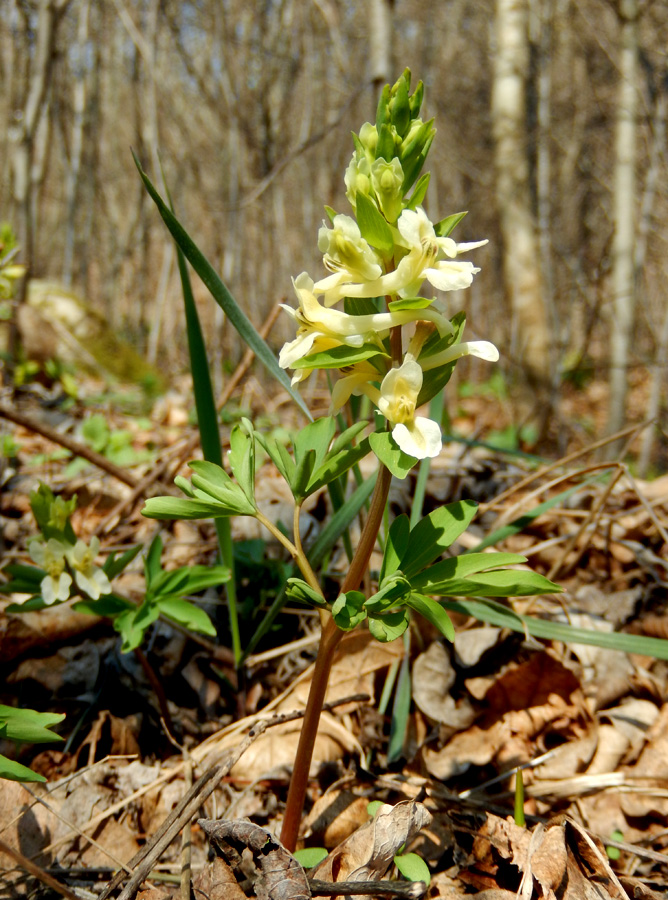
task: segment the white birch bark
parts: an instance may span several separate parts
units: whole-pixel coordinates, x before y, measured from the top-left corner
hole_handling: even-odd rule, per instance
[[[638,30],[638,0],[620,0],[619,11],[621,22],[619,76],[615,154],[614,192],[613,203],[614,227],[612,270],[613,301],[612,310],[610,355],[611,361],[608,433],[613,434],[621,429],[625,422],[629,352],[635,318],[635,267],[634,263],[636,224],[636,137]],[[610,446],[612,455],[619,449],[614,445]]]
[[[494,57],[494,80],[492,96],[493,129],[495,141],[496,195],[504,246],[503,251],[505,291],[509,300],[517,336],[517,355],[532,381],[539,384],[548,384],[550,375],[550,346],[544,300],[537,235],[530,200],[526,121],[526,84],[528,68],[527,0],[496,0],[496,47]]]

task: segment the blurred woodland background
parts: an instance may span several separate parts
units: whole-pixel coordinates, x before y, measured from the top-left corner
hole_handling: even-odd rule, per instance
[[[538,401],[558,441],[562,423],[578,418],[564,402],[569,393],[595,382],[593,421],[580,423],[592,440],[631,421],[656,420],[639,450],[641,469],[666,467],[665,415],[668,354],[667,254],[668,188],[665,122],[668,85],[668,3],[653,0],[287,0],[0,0],[0,220],[13,226],[31,278],[52,280],[75,292],[165,374],[177,374],[188,366],[180,285],[172,241],[140,182],[129,148],[133,148],[158,187],[162,165],[177,214],[258,328],[278,301],[294,302],[290,278],[307,269],[315,279],[323,274],[316,240],[326,204],[348,213],[343,176],[352,151],[350,132],[374,116],[379,87],[408,67],[427,86],[423,115],[436,117],[437,134],[430,156],[431,180],[425,206],[433,221],[462,210],[470,211],[454,235],[459,242],[489,238],[489,245],[469,256],[482,270],[468,293],[447,297],[451,315],[464,304],[471,334],[497,343],[508,393]],[[197,298],[219,375],[234,368],[244,348],[200,285]],[[292,330],[285,316],[268,338],[277,350]],[[477,379],[474,359],[457,367]]]

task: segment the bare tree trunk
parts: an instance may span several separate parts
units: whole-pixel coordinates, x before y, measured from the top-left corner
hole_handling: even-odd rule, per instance
[[[392,10],[392,0],[370,0],[370,59],[371,77],[374,89],[373,110],[374,114],[379,95],[386,82],[391,82],[392,58],[391,26]]]
[[[544,300],[536,229],[530,203],[529,168],[527,155],[526,102],[526,85],[528,64],[527,0],[496,0],[496,50],[494,56],[494,80],[492,96],[492,112],[495,143],[496,193],[504,246],[503,254],[505,287],[517,331],[518,355],[532,381],[538,385],[548,385],[550,377],[550,344]]]
[[[87,93],[87,79],[85,56],[89,33],[90,0],[81,0],[77,32],[77,42],[74,56],[73,73],[74,80],[73,97],[73,107],[72,140],[69,164],[66,179],[65,191],[66,199],[66,217],[62,276],[64,284],[69,288],[72,283],[72,274],[74,255],[76,209],[81,165]]]
[[[615,173],[614,180],[614,227],[612,284],[614,293],[611,329],[611,361],[608,433],[613,434],[622,428],[625,421],[629,351],[635,316],[635,267],[634,263],[636,210],[636,133],[638,33],[638,0],[620,0],[618,10],[621,20],[620,47],[620,75],[617,112]],[[620,449],[615,445],[610,445],[610,453],[614,456]]]
[[[17,287],[17,306],[25,300],[28,279],[34,263],[35,235],[37,224],[34,217],[35,205],[35,142],[38,128],[46,104],[53,61],[58,24],[70,0],[40,0],[37,14],[35,55],[29,74],[29,85],[20,118],[16,119],[8,130],[8,138],[13,197],[15,208],[17,238],[21,248],[21,259],[27,268],[26,274]],[[18,336],[15,316],[9,328],[8,351],[11,359],[15,356]]]

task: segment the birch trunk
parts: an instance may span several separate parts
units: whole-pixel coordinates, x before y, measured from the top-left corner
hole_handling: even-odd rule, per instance
[[[537,234],[531,207],[527,150],[528,141],[526,123],[526,85],[529,60],[526,0],[496,0],[496,51],[494,55],[494,79],[492,97],[493,130],[495,141],[496,193],[502,235],[505,291],[509,301],[516,331],[517,356],[534,385],[548,385],[550,376],[550,347],[541,273]]]
[[[615,153],[616,157],[614,179],[614,224],[612,285],[613,289],[613,313],[611,325],[611,359],[608,433],[614,434],[623,427],[625,420],[630,342],[632,338],[635,310],[635,274],[636,134],[638,31],[638,0],[620,0],[619,11],[621,22],[620,46],[621,44]],[[619,449],[614,443],[609,449],[613,456]]]

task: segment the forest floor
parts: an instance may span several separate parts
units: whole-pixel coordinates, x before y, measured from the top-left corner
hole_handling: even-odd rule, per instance
[[[406,639],[379,645],[364,629],[344,639],[332,672],[316,749],[300,844],[328,854],[314,876],[321,882],[378,881],[366,894],[421,896],[399,873],[414,871],[401,855],[418,854],[430,867],[429,899],[650,898],[667,896],[668,876],[668,659],[558,641],[452,613],[458,636],[452,646],[421,620],[413,622]],[[328,891],[290,869],[278,846],[239,819],[278,834],[300,722],[286,715],[304,709],[318,638],[318,614],[288,604],[239,670],[233,663],[226,605],[218,590],[200,599],[217,625],[218,639],[204,638],[156,621],[141,654],[123,653],[110,622],[57,605],[38,612],[5,612],[16,597],[0,598],[0,703],[65,714],[61,744],[22,747],[17,758],[47,778],[46,784],[0,781],[0,897],[99,897],[119,870],[111,896],[158,898],[302,897]],[[479,514],[453,551],[468,551],[501,528],[493,549],[524,554],[533,568],[563,586],[563,594],[507,602],[514,612],[594,631],[668,637],[668,477],[657,462],[652,479],[636,478],[632,465],[605,461],[599,449],[604,388],[594,383],[564,400],[559,452],[521,453],[511,406],[499,391],[462,390],[450,426],[461,438],[449,441],[431,467],[424,509],[468,497],[480,502]],[[211,522],[158,522],[141,517],[143,497],[173,492],[173,478],[198,451],[188,390],[169,392],[144,414],[120,411],[118,398],[91,405],[95,385],[67,409],[43,393],[23,392],[11,406],[24,419],[11,421],[3,400],[2,565],[28,563],[27,542],[37,533],[28,498],[40,481],[79,503],[71,521],[78,538],[100,537],[102,556],[163,536],[163,567],[214,563],[217,543]],[[242,646],[251,641],[290,568],[288,558],[249,520],[233,521]],[[258,476],[258,494],[275,523],[292,515],[278,472],[265,462]],[[290,423],[281,396],[269,405],[253,378],[239,403],[277,431]],[[144,586],[140,556],[113,586],[138,603]],[[256,847],[235,879],[221,874],[222,857],[240,843]],[[412,475],[392,487],[391,512],[409,512],[416,483]],[[312,540],[328,511],[323,494],[308,510]],[[329,560],[327,576],[334,584],[348,564],[342,547]],[[197,816],[228,824],[226,834],[197,823]],[[0,753],[16,755],[16,747],[0,740]],[[637,451],[638,433],[630,430],[628,450]],[[492,436],[507,449],[491,449]]]

